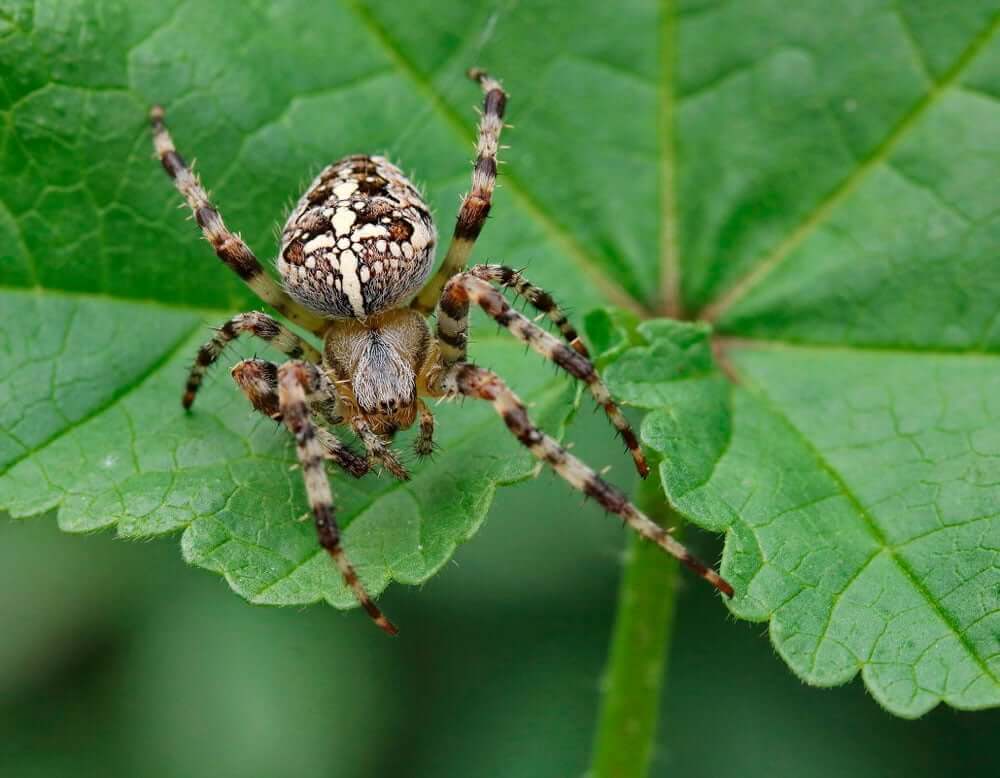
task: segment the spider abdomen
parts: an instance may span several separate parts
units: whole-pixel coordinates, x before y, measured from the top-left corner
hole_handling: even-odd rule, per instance
[[[277,266],[289,294],[308,308],[329,317],[362,319],[401,305],[423,285],[432,269],[437,236],[431,214],[421,195],[396,166],[379,156],[349,156],[323,170],[303,195],[284,226]]]

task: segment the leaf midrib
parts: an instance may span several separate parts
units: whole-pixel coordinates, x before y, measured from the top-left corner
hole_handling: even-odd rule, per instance
[[[675,103],[674,89],[676,50],[676,10],[674,0],[662,0],[660,7],[660,67],[658,124],[661,141],[659,172],[660,211],[659,250],[660,294],[659,313],[670,318],[682,318],[683,312],[680,279],[680,257],[678,241],[678,225],[676,180]]]

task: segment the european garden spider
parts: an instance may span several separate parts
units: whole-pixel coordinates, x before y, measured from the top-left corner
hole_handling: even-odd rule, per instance
[[[497,264],[464,268],[488,214],[497,173],[497,154],[507,96],[498,81],[477,68],[468,72],[485,93],[471,190],[464,198],[442,267],[431,277],[437,237],[433,219],[420,194],[396,166],[378,156],[349,156],[324,169],[304,194],[284,225],[277,265],[284,288],[270,278],[243,239],[228,230],[199,181],[176,150],[165,125],[162,106],[150,110],[155,150],[220,259],[241,277],[257,295],[291,321],[323,339],[323,353],[271,317],[257,312],[240,314],[227,321],[199,351],[187,382],[182,404],[189,410],[206,372],[232,340],[247,332],[269,342],[291,359],[279,366],[260,359],[242,360],[232,368],[232,377],[256,410],[284,424],[294,436],[319,542],[334,560],[347,586],[377,625],[390,634],[398,632],[369,597],[342,548],[324,462],[329,459],[357,478],[377,462],[400,480],[409,476],[390,446],[394,434],[419,422],[416,453],[431,453],[434,419],[423,398],[470,397],[490,401],[517,439],[567,481],[731,597],[731,586],[635,507],[626,496],[530,422],[523,403],[496,374],[467,360],[469,302],[479,304],[495,321],[547,359],[585,383],[624,440],[642,477],[649,471],[635,435],[599,377],[580,338],[548,293],[528,283],[518,271]],[[556,325],[568,346],[512,308],[497,287],[514,289]],[[358,456],[328,429],[347,424],[364,446],[367,456]],[[424,318],[436,307],[436,335]]]

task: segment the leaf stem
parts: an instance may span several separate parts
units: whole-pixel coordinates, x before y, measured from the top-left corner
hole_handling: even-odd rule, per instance
[[[600,710],[589,778],[639,778],[646,776],[655,741],[659,706],[674,618],[678,566],[667,559],[658,547],[632,534],[629,540],[626,561],[620,588],[617,612],[603,687],[604,694]],[[644,512],[664,527],[679,523],[679,518],[667,504],[661,487],[658,468],[654,467],[650,477],[639,485],[636,502]]]

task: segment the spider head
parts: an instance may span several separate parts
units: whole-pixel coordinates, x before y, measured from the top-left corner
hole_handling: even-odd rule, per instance
[[[354,370],[352,385],[358,409],[366,418],[374,431],[381,435],[389,436],[412,425],[416,414],[416,375],[406,357],[391,346],[373,330],[371,335],[358,351],[358,357]]]
[[[423,317],[410,309],[398,309],[371,318],[364,323],[353,320],[339,322],[327,332],[325,347],[325,361],[329,370],[335,374],[342,397],[365,418],[372,429],[379,434],[389,436],[400,430],[409,428],[415,420],[417,411],[417,379],[427,359],[431,340],[429,329]]]

